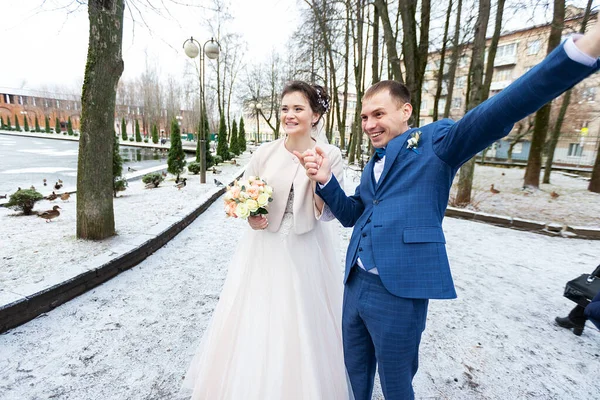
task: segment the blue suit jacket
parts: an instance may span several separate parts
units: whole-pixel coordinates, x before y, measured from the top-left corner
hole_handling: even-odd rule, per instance
[[[487,100],[469,112],[458,122],[446,119],[418,128],[414,128],[391,140],[387,145],[384,169],[377,185],[373,178],[373,158],[366,166],[354,196],[346,197],[335,177],[323,188],[317,187],[317,191],[340,222],[346,227],[355,226],[347,251],[345,281],[360,252],[361,260],[366,252],[371,252],[382,281],[387,290],[396,296],[411,298],[454,298],[456,295],[446,252],[442,223],[453,178],[462,164],[495,141],[507,135],[515,123],[533,112],[598,69],[598,61],[595,67],[588,67],[571,60],[560,45],[542,62],[501,92]],[[369,223],[373,248],[359,248],[361,232]],[[412,132],[421,131],[417,153],[406,147]]]

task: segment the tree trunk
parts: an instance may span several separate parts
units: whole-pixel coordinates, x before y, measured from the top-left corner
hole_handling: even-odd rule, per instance
[[[563,98],[558,118],[552,132],[548,147],[548,152],[546,160],[543,179],[543,183],[549,184],[555,150],[556,148],[562,127],[563,122],[571,99],[572,89],[569,89]],[[584,33],[589,19],[593,0],[588,0],[581,26],[579,32]]]
[[[374,4],[378,11],[380,16],[383,29],[387,52],[389,65],[391,65],[392,79],[402,83],[404,83],[401,70],[400,58],[396,48],[397,38],[393,31],[388,11],[387,1],[383,0],[375,0]]]
[[[434,122],[438,120],[439,108],[439,99],[440,99],[443,86],[444,68],[448,37],[449,27],[451,14],[452,10],[453,0],[449,0],[444,29],[441,53],[440,56],[440,61],[436,83],[436,89],[434,97],[433,120]]]
[[[505,0],[498,0],[497,7],[495,26],[493,35],[488,50],[488,59],[485,72],[484,88],[483,91],[485,98],[489,97],[489,93],[493,76],[494,68],[494,63],[498,45],[502,27],[502,22]]]
[[[489,96],[484,92],[485,88],[483,81],[484,60],[486,40],[485,36],[490,12],[490,0],[480,0],[479,5],[479,12],[476,24],[474,41],[472,51],[472,55],[471,64],[469,72],[468,97],[466,112],[469,111],[485,100]],[[460,206],[465,206],[471,202],[471,195],[473,178],[475,166],[475,157],[473,157],[460,168],[459,176],[458,189],[456,199],[456,204]]]
[[[380,81],[379,72],[379,18],[379,10],[376,4],[374,4],[373,11],[373,32],[372,55],[372,85]]]
[[[411,94],[411,103],[413,106],[413,118],[418,122],[420,112],[422,83],[428,54],[429,38],[430,8],[430,0],[422,0],[420,11],[421,18],[420,25],[420,34],[418,44],[417,43],[417,27],[416,16],[417,2],[410,0],[399,0],[400,14],[402,19],[403,33],[402,45],[406,74],[406,84]],[[383,20],[383,11],[382,13],[382,22]]]
[[[560,131],[570,102],[571,97],[572,89],[569,89],[563,97],[563,101],[560,108],[557,120],[552,130],[550,139],[548,143],[547,154],[547,158],[545,164],[543,179],[543,183],[549,184],[554,155],[557,143],[560,135]]]
[[[449,68],[447,81],[448,83],[446,99],[446,103],[443,117],[448,118],[450,114],[454,85],[455,76],[459,58],[460,54],[460,46],[459,42],[460,38],[460,22],[462,10],[462,0],[458,0],[454,34],[452,44],[453,42],[453,51]]]
[[[77,210],[76,233],[77,237],[83,239],[100,240],[115,234],[113,199],[112,157],[113,157],[116,87],[124,68],[122,57],[122,42],[124,7],[123,0],[88,0],[88,11],[90,26],[88,53],[82,96],[81,135],[79,143],[77,183]]]
[[[589,191],[597,193],[600,193],[600,135],[598,143],[596,159],[593,167],[591,179],[588,188]]]
[[[551,106],[551,102],[542,107],[536,114],[535,119],[535,123],[529,156],[524,178],[524,187],[539,188],[539,182],[542,160],[542,151],[546,140],[546,136],[548,128]],[[551,53],[559,44],[561,39],[564,22],[565,10],[565,0],[554,0],[554,15],[548,42],[547,54]]]

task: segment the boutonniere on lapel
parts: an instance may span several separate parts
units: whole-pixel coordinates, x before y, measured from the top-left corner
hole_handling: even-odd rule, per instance
[[[412,133],[411,132],[411,137],[408,141],[407,143],[407,147],[408,149],[414,151],[416,154],[420,154],[417,149],[420,141],[421,132],[420,131],[416,131]]]

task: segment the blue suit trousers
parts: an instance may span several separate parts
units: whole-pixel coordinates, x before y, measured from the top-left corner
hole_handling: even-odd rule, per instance
[[[377,365],[385,400],[414,400],[412,381],[418,369],[418,351],[422,333],[425,328],[428,305],[428,299],[413,299],[397,297],[385,289],[378,275],[369,273],[354,265],[345,285],[342,323],[343,329],[345,362],[354,394],[356,400],[370,400],[372,395],[375,371]]]

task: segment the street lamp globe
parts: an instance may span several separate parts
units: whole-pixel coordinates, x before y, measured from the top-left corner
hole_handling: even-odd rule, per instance
[[[258,102],[255,104],[255,108],[258,110],[261,110],[262,106],[262,104]]]
[[[218,44],[215,40],[211,38],[211,40],[205,44],[204,49],[205,55],[210,59],[214,59],[218,58],[220,50]]]
[[[192,36],[192,38],[185,41],[183,48],[184,46],[184,51],[186,55],[190,58],[194,58],[198,56],[199,52],[200,51],[198,46],[194,43],[194,40]]]

